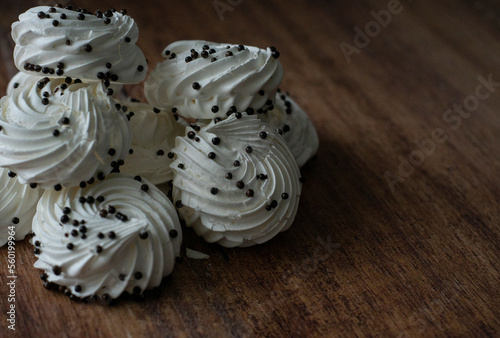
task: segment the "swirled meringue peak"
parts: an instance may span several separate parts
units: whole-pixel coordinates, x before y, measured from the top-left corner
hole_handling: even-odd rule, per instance
[[[122,174],[111,174],[104,180],[83,188],[64,188],[59,192],[48,189],[41,197],[33,223],[35,253],[38,258],[34,266],[44,271],[44,281],[66,287],[65,293],[77,298],[96,297],[105,303],[118,297],[123,293],[140,294],[145,290],[159,286],[162,278],[170,274],[179,255],[182,238],[180,223],[174,207],[165,195],[147,180]]]
[[[98,12],[94,15],[86,11],[79,11],[47,6],[38,6],[30,9],[19,16],[19,20],[12,24],[12,37],[15,43],[14,58],[16,67],[20,70],[38,75],[54,77],[67,76],[89,81],[107,78],[111,81],[121,83],[139,83],[146,77],[147,69],[147,63],[144,54],[136,44],[138,39],[139,31],[135,21],[129,16],[111,10],[104,13]]]
[[[10,231],[9,227],[14,227],[15,235],[15,240],[22,240],[31,230],[31,226],[37,203],[42,193],[42,189],[38,188],[34,185],[30,186],[21,184],[15,176],[15,174],[4,168],[0,168],[0,246],[5,245],[8,240]]]
[[[38,81],[40,77],[21,72],[17,72],[11,79],[7,87],[7,96],[10,96],[14,90],[15,89],[19,88],[20,86],[24,86],[26,82]]]
[[[36,183],[42,188],[83,185],[88,181],[93,181],[94,177],[101,178],[119,166],[126,157],[130,148],[131,140],[129,124],[125,115],[116,109],[115,102],[104,92],[102,83],[87,84],[76,81],[44,78],[37,81],[31,80],[14,90],[10,96],[3,97],[0,101],[0,166],[5,167],[18,174],[21,183]]]
[[[169,112],[162,111],[145,103],[127,101],[129,102],[122,102],[122,108],[125,107],[127,115],[130,119],[130,125],[132,133],[132,153],[128,155],[127,160],[124,166],[120,168],[121,172],[142,176],[154,184],[164,183],[173,179],[173,173],[169,166],[172,161],[173,155],[170,151],[175,145],[175,138],[184,134],[185,127],[176,121],[177,116]]]
[[[316,154],[319,144],[318,136],[315,128],[305,111],[286,93],[281,91],[276,94],[276,102],[273,109],[267,110],[258,115],[261,120],[267,123],[280,134],[282,135],[291,151],[299,167],[301,167]]]
[[[28,82],[39,81],[41,77],[28,73],[23,72],[19,72],[13,76],[10,81],[7,88],[7,96],[10,96],[14,90],[25,85]],[[114,94],[113,97],[119,96],[122,90],[123,86],[122,84],[111,83],[108,88],[111,88]]]
[[[150,74],[145,83],[145,94],[148,102],[154,106],[169,110],[173,108],[184,118],[209,119],[217,117],[225,118],[228,111],[256,111],[273,104],[276,91],[283,78],[283,70],[281,64],[278,60],[279,52],[273,47],[262,49],[255,47],[200,41],[177,41],[166,47],[162,54],[166,59],[158,64]]]
[[[203,127],[194,126],[186,129],[186,136],[177,138],[173,152],[177,155],[171,167],[175,172],[173,184],[173,200],[182,218],[201,236],[208,242],[217,242],[224,247],[249,246],[266,242],[280,232],[289,228],[295,218],[302,188],[298,166],[281,136],[266,124],[260,121],[256,115],[236,113],[219,122],[214,121]]]

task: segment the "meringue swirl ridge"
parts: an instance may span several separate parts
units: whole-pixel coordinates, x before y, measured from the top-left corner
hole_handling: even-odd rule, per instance
[[[0,168],[0,247],[7,243],[8,235],[8,226],[15,226],[15,240],[22,240],[31,230],[32,220],[36,210],[36,206],[41,195],[42,191],[34,185],[24,185],[20,183],[15,176],[15,174],[4,168]]]

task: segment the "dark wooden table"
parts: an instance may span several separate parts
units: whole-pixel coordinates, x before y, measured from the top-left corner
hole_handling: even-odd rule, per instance
[[[17,244],[17,336],[173,336],[178,337],[269,336],[377,336],[381,337],[448,336],[500,336],[500,323],[500,4],[496,1],[387,1],[295,1],[260,0],[136,1],[84,0],[70,4],[90,9],[126,8],[140,28],[140,44],[153,67],[160,59],[161,49],[174,40],[197,39],[278,47],[286,74],[282,86],[305,108],[317,128],[321,144],[317,157],[302,170],[306,180],[297,217],[292,228],[264,245],[245,249],[227,249],[203,243],[189,229],[184,232],[186,246],[211,255],[209,260],[186,259],[162,285],[159,292],[151,294],[141,303],[126,298],[111,307],[73,302],[60,293],[45,290],[33,265],[32,247],[25,241]],[[4,94],[9,78],[16,73],[12,60],[13,44],[9,36],[11,23],[27,8],[50,1],[2,0],[0,23],[0,93]],[[0,279],[1,336],[7,336],[5,314],[8,310],[5,248],[1,248]]]

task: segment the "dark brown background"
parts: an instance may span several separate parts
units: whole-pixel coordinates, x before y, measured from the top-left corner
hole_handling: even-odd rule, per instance
[[[203,243],[188,230],[184,232],[187,246],[209,254],[210,260],[185,260],[163,284],[159,295],[153,294],[142,304],[126,299],[111,307],[74,303],[61,294],[43,289],[29,244],[17,244],[17,335],[43,336],[113,336],[339,336],[498,336],[500,332],[499,260],[500,182],[500,86],[494,87],[490,98],[479,101],[479,108],[458,123],[443,120],[443,114],[475,93],[479,75],[500,82],[500,4],[496,1],[401,1],[402,11],[348,63],[339,46],[343,42],[353,44],[355,26],[362,28],[373,19],[369,11],[385,9],[390,1],[286,1],[232,1],[235,6],[220,19],[211,0],[171,1],[78,1],[70,4],[90,9],[127,8],[140,28],[140,44],[153,67],[160,59],[161,49],[174,40],[197,39],[278,47],[286,74],[282,86],[305,108],[317,128],[321,143],[317,158],[302,169],[306,180],[297,218],[292,228],[264,245],[246,249],[227,249]],[[45,1],[2,0],[0,32],[0,93],[4,94],[8,80],[15,72],[12,59],[13,45],[9,36],[10,25],[25,9]],[[384,175],[387,170],[397,174],[400,157],[407,160],[420,142],[431,137],[438,127],[447,138],[407,177],[401,178],[392,191]],[[6,332],[7,299],[0,297],[1,336]],[[5,258],[1,259],[0,282],[3,296],[7,290]],[[0,252],[5,257],[5,247]]]

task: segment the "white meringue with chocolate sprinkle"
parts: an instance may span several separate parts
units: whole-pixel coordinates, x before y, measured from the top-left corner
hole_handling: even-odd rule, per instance
[[[26,83],[40,80],[40,76],[35,75],[23,72],[17,72],[11,79],[8,85],[7,90],[7,96],[10,96],[14,90],[18,88],[26,85]],[[123,86],[122,84],[111,83],[109,87],[113,90],[113,97],[119,96],[122,90]]]
[[[147,71],[147,64],[144,54],[136,44],[138,39],[139,31],[135,22],[130,16],[111,11],[97,16],[93,14],[55,7],[39,6],[30,9],[19,16],[19,21],[12,23],[12,37],[15,43],[14,57],[15,65],[19,70],[41,76],[59,77],[63,76],[95,81],[105,79],[119,83],[138,83],[146,77]]]
[[[102,181],[97,182],[83,189],[75,187],[63,189],[59,192],[47,190],[40,200],[33,223],[35,253],[38,259],[35,263],[35,267],[44,270],[47,282],[66,287],[69,293],[79,298],[96,296],[105,302],[118,297],[123,293],[140,294],[145,290],[159,286],[163,278],[172,272],[176,259],[179,255],[182,238],[180,223],[175,209],[166,196],[147,180],[121,174],[112,174]]]
[[[255,115],[237,113],[218,123],[214,121],[205,126],[186,129],[186,136],[177,138],[176,146],[173,150],[176,157],[171,167],[175,172],[173,184],[173,200],[183,220],[208,242],[216,242],[225,247],[249,246],[266,242],[280,232],[289,228],[295,218],[301,192],[301,186],[299,169],[283,138]]]
[[[124,113],[115,109],[116,102],[104,93],[102,83],[89,84],[72,82],[68,84],[65,79],[46,79],[28,82],[14,90],[10,96],[3,97],[0,101],[0,165],[9,169],[17,174],[21,183],[34,183],[43,188],[51,188],[55,186],[76,186],[86,181],[106,175],[119,165],[127,156],[131,142],[129,124]]]
[[[14,232],[14,240],[22,240],[30,232],[33,219],[38,201],[43,191],[35,186],[24,185],[19,182],[15,174],[4,168],[0,168],[0,246],[5,245],[9,241],[9,237]]]
[[[279,52],[273,47],[262,49],[255,47],[193,40],[175,42],[166,47],[162,54],[165,60],[159,63],[149,76],[145,83],[145,94],[148,102],[154,106],[168,110],[174,108],[184,118],[209,119],[217,117],[225,118],[228,111],[256,111],[271,105],[275,98],[276,91],[283,78],[283,70],[281,64],[278,60]]]
[[[172,161],[173,155],[170,151],[175,145],[175,138],[184,134],[185,127],[176,121],[176,116],[170,112],[162,111],[145,103],[135,102],[127,101],[129,102],[122,102],[122,107],[126,107],[126,113],[130,120],[130,124],[132,135],[132,141],[131,152],[128,156],[124,166],[120,168],[121,172],[142,176],[155,184],[165,183],[173,178],[173,173],[169,166]]]
[[[274,129],[282,135],[295,158],[300,168],[317,153],[319,143],[318,135],[315,128],[305,111],[286,93],[280,92],[276,94],[276,100],[273,110],[267,110],[263,113],[258,115],[261,120],[267,123]]]

